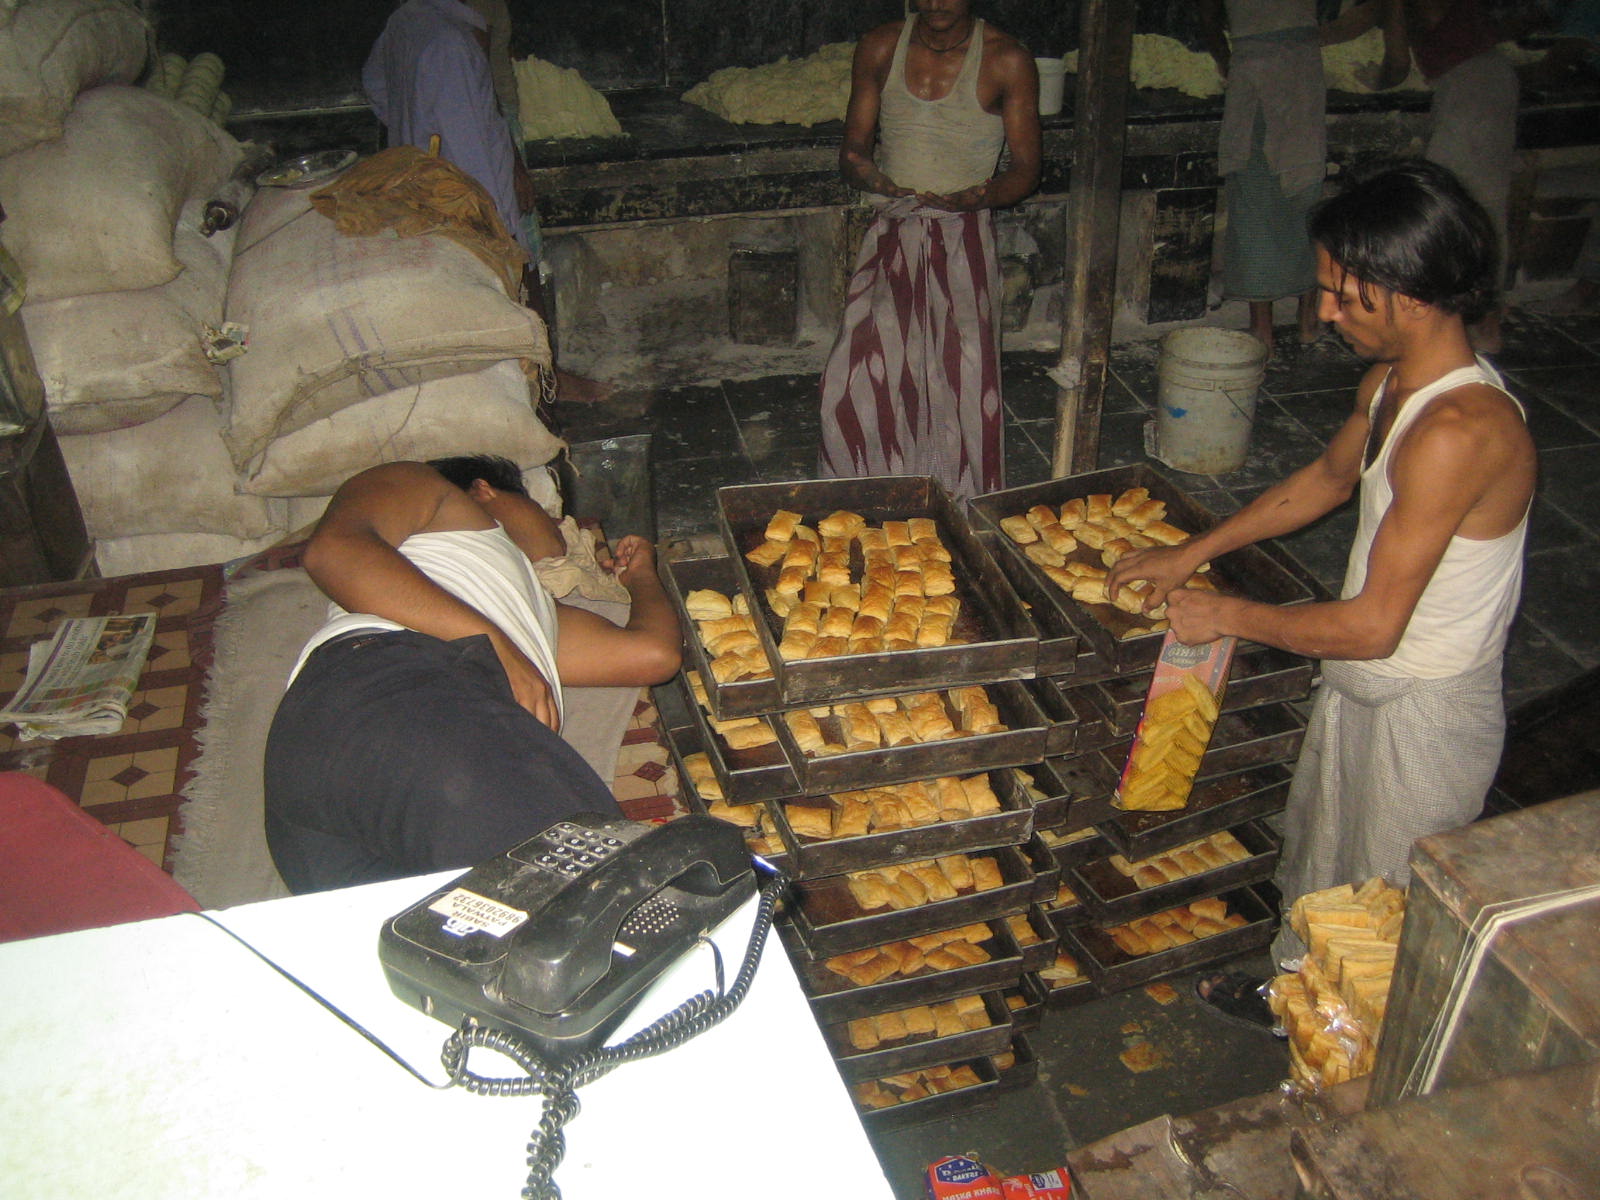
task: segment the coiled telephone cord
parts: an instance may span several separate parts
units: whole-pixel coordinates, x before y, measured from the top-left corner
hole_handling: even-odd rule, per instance
[[[732,985],[724,990],[722,957],[712,941],[718,989],[700,992],[663,1017],[614,1046],[600,1046],[558,1063],[548,1063],[514,1033],[481,1027],[470,1017],[445,1043],[440,1058],[453,1083],[475,1094],[499,1097],[544,1096],[540,1118],[530,1136],[527,1151],[528,1177],[521,1200],[562,1200],[553,1176],[566,1151],[563,1127],[581,1108],[575,1091],[626,1062],[649,1057],[677,1047],[724,1020],[742,1003],[751,985],[786,882],[781,876],[769,880],[761,889],[751,939]],[[527,1077],[496,1078],[479,1075],[466,1069],[467,1053],[474,1047],[494,1050],[508,1057],[527,1073]]]

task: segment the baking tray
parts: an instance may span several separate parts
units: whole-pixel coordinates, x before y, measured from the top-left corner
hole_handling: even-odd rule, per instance
[[[1041,963],[1046,964],[1054,959],[1057,936],[1041,905],[1033,904],[1022,916],[1032,928],[1039,941],[1027,946],[1016,943],[1021,960],[1023,971],[1037,970]],[[998,922],[1004,934],[1015,939],[1007,924],[1009,918]]]
[[[1044,756],[1072,755],[1075,751],[1082,712],[1068,703],[1061,689],[1050,679],[1034,679],[1024,684],[1046,722],[1044,745]],[[1105,725],[1105,717],[1096,709],[1088,717]]]
[[[1061,783],[1068,797],[1059,810],[1055,823],[1048,826],[1058,832],[1072,832],[1109,819],[1118,811],[1111,801],[1118,782],[1122,762],[1115,763],[1101,751],[1068,758],[1050,758],[1046,764]],[[1035,827],[1041,826],[1036,805]]]
[[[987,1026],[942,1036],[928,1036],[866,1051],[854,1050],[849,1041],[847,1025],[843,1022],[823,1027],[823,1031],[841,1076],[848,1082],[871,1080],[949,1062],[955,1058],[994,1054],[1008,1047],[1014,1032],[1007,1010],[997,990],[980,994],[991,1023]]]
[[[1275,762],[1292,762],[1298,755],[1306,728],[1305,718],[1288,702],[1276,702],[1255,708],[1219,715],[1198,771],[1198,777],[1202,778]],[[1098,752],[1120,777],[1132,746],[1132,738],[1126,738]]]
[[[785,707],[879,694],[1031,677],[1036,673],[1039,637],[1035,626],[997,561],[977,542],[965,517],[939,483],[927,475],[812,481],[726,487],[718,490],[718,518],[725,544],[751,607]],[[800,512],[809,526],[838,509],[857,512],[871,523],[925,516],[936,522],[941,540],[950,553],[961,610],[953,633],[967,644],[784,662],[777,651],[783,628],[765,600],[765,591],[777,579],[776,567],[755,567],[743,555],[763,542],[766,525],[778,510]]]
[[[1013,846],[980,853],[995,858],[1004,882],[999,887],[986,891],[969,891],[954,898],[907,909],[862,913],[841,875],[796,882],[791,923],[812,958],[822,958],[1027,910],[1033,887],[1032,872],[1020,851]]]
[[[1035,763],[1043,758],[1045,723],[1025,686],[1015,680],[983,684],[1008,729],[999,732],[917,744],[808,757],[800,750],[785,720],[774,718],[781,746],[805,794],[825,794],[950,775],[968,775],[997,768]],[[833,734],[831,716],[821,722],[826,733]]]
[[[1042,902],[1054,896],[1061,876],[1060,866],[1054,859],[1046,843],[1035,833],[1020,848],[1034,873],[1034,884],[1033,899]]]
[[[724,797],[730,804],[742,804],[801,794],[803,789],[780,740],[754,749],[733,750],[712,730],[708,716],[694,698],[685,678],[680,674],[676,680],[679,702],[687,707],[701,744],[724,791]],[[779,718],[763,717],[762,719],[782,724]]]
[[[1217,831],[1283,809],[1293,772],[1284,764],[1268,764],[1261,767],[1198,780],[1185,809],[1162,812],[1126,812],[1118,810],[1097,826],[1118,851],[1131,860],[1141,859]]]
[[[1110,604],[1084,605],[1062,592],[1000,529],[1000,518],[1024,513],[1036,503],[1059,505],[1066,500],[1095,493],[1119,494],[1132,487],[1146,487],[1152,497],[1168,504],[1165,520],[1195,536],[1217,524],[1216,516],[1185,493],[1172,479],[1146,462],[1062,478],[976,497],[968,503],[975,523],[994,533],[1013,584],[1034,608],[1033,619],[1038,629],[1051,630],[1059,626],[1078,630],[1083,644],[1097,650],[1114,670],[1125,671],[1154,666],[1163,638],[1157,631],[1124,639],[1122,634],[1148,620],[1120,611]],[[1280,605],[1312,601],[1316,595],[1303,579],[1285,569],[1281,561],[1258,546],[1248,546],[1221,556],[1212,565],[1212,580],[1223,590],[1261,602]],[[1077,555],[1100,566],[1099,552],[1081,548]],[[1030,576],[1037,586],[1030,588],[1018,582]],[[1041,610],[1051,608],[1055,613],[1049,618]]]
[[[1002,991],[1002,1000],[1007,1006],[1011,1016],[1013,1028],[1019,1035],[1037,1029],[1042,1022],[1045,1005],[1045,988],[1036,975],[1028,971],[1020,977],[1015,987]],[[1013,1006],[1013,999],[1020,1000],[1020,1006]]]
[[[1002,1069],[997,1058],[992,1056],[991,1063],[998,1075],[998,1092],[1003,1093],[1018,1090],[1030,1086],[1037,1081],[1039,1072],[1039,1061],[1023,1030],[1016,1028],[1015,1010],[1012,1010],[1014,1032],[1008,1049],[1014,1060],[1009,1068]]]
[[[781,707],[776,677],[718,683],[710,670],[710,657],[700,639],[695,621],[687,613],[686,599],[690,591],[712,589],[731,597],[740,594],[738,578],[730,560],[725,556],[676,560],[664,563],[661,572],[665,588],[680,618],[690,664],[698,673],[706,688],[712,711],[720,720],[771,712]]]
[[[1247,918],[1247,924],[1185,945],[1140,956],[1126,955],[1104,930],[1089,925],[1063,932],[1062,947],[1075,956],[1093,978],[1096,990],[1103,996],[1196,969],[1207,964],[1229,960],[1269,943],[1278,925],[1275,912],[1252,887],[1244,887],[1222,895],[1230,910],[1240,912]]]
[[[1039,975],[1024,976],[1025,985],[1031,980],[1043,997],[1043,1005],[1048,1008],[1060,1008],[1075,1007],[1100,998],[1102,994],[1085,968],[1083,976],[1079,981],[1053,987]]]
[[[1115,925],[1246,884],[1271,879],[1279,858],[1281,840],[1260,822],[1248,821],[1231,830],[1250,853],[1249,858],[1142,890],[1105,859],[1082,864],[1069,872],[1069,885],[1082,898],[1094,924],[1101,926]]]
[[[1299,701],[1309,695],[1314,673],[1313,661],[1272,647],[1253,646],[1240,649],[1234,656],[1221,706],[1222,712],[1235,712],[1269,703]],[[1131,735],[1141,719],[1153,672],[1144,672],[1112,677],[1083,687],[1081,691],[1117,736]],[[1047,691],[1050,681],[1039,680],[1032,685],[1036,694]],[[1051,711],[1041,702],[1047,716]]]
[[[768,804],[775,817],[778,834],[788,849],[793,878],[801,879],[837,874],[900,862],[921,860],[960,851],[968,852],[1024,842],[1031,834],[1033,811],[1012,771],[998,770],[987,772],[991,787],[1000,803],[999,811],[965,819],[840,839],[806,840],[795,833],[784,808],[790,803],[827,804],[827,797],[807,796]]]
[[[964,995],[1013,986],[1024,971],[1024,956],[1002,921],[990,922],[991,938],[982,944],[993,956],[987,962],[887,979],[875,984],[857,985],[827,968],[824,962],[805,957],[803,944],[791,957],[819,1024],[941,1001]]]
[[[865,1130],[870,1133],[885,1132],[908,1128],[958,1114],[963,1116],[992,1101],[998,1093],[997,1074],[990,1058],[984,1057],[948,1064],[954,1067],[971,1065],[981,1081],[977,1085],[879,1109],[869,1109],[857,1106],[858,1115]]]
[[[1049,839],[1038,834],[1034,835],[1047,843],[1048,852],[1061,875],[1063,881],[1076,888],[1066,876],[1079,866],[1112,855],[1116,851],[1107,838],[1095,826],[1085,826],[1091,833],[1074,841],[1053,845],[1049,844]]]
[[[667,731],[669,746],[682,782],[681,801],[690,812],[711,815],[707,804],[688,782],[687,772],[681,758],[693,753],[697,743],[691,740],[695,733],[690,727]],[[740,829],[745,834],[746,845],[751,853],[787,875],[792,875],[789,857],[786,852],[758,849],[752,845],[747,831]],[[764,815],[770,821],[770,812]]]
[[[1036,797],[1029,797],[1033,805],[1034,817],[1033,824],[1035,829],[1057,827],[1065,820],[1072,797],[1072,793],[1052,765],[1052,760],[1045,760],[1015,768],[1015,772],[1027,775],[1032,781],[1034,790],[1041,794]],[[1026,795],[1025,781],[1019,780]]]

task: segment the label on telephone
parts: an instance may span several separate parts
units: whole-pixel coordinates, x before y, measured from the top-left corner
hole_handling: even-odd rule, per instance
[[[500,939],[512,932],[528,920],[528,913],[464,889],[456,888],[444,894],[428,906],[429,910],[446,918],[445,932],[461,936],[482,931]]]

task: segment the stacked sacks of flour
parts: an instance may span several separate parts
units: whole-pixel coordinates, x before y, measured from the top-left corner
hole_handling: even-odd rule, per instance
[[[561,504],[550,472],[541,471],[564,447],[537,415],[536,390],[553,361],[541,318],[509,296],[504,276],[460,242],[442,235],[402,237],[387,229],[367,236],[348,236],[311,203],[317,189],[264,188],[252,199],[240,222],[225,317],[248,331],[248,351],[226,362],[229,402],[222,433],[241,494],[318,511],[344,478],[380,462],[493,450],[524,468],[534,498],[557,516]]]
[[[1376,876],[1357,888],[1347,884],[1301,896],[1292,906],[1288,923],[1309,949],[1295,971],[1275,977],[1268,988],[1269,1005],[1289,1036],[1292,1079],[1303,1086],[1319,1089],[1370,1073],[1383,1024],[1405,910],[1405,894]]]
[[[248,151],[196,107],[147,86],[149,29],[133,7],[119,0],[22,0],[10,9],[0,5],[0,238],[27,276],[24,324],[102,575],[232,560],[280,541],[313,522],[343,478],[383,461],[496,449],[527,469],[549,462],[561,447],[536,415],[525,365],[550,362],[541,321],[508,297],[497,273],[441,237],[345,239],[307,205],[306,193],[269,188],[248,201],[240,222],[206,236],[206,201],[224,192],[237,197]],[[229,321],[242,325],[248,350],[223,366],[211,337]],[[536,480],[542,502],[559,509],[548,474]],[[196,56],[201,72],[208,90],[221,65]]]
[[[242,157],[241,147],[206,116],[134,85],[145,68],[150,30],[131,6],[106,0],[23,0],[9,17],[0,85],[8,118],[0,174],[0,203],[7,213],[0,237],[26,275],[26,302],[21,314],[50,411],[103,572],[118,572],[125,550],[154,537],[164,544],[133,555],[161,559],[180,549],[170,543],[200,537],[203,559],[255,543],[284,522],[257,501],[238,501],[215,435],[204,445],[204,414],[223,402],[223,377],[204,355],[202,325],[221,320],[232,237],[205,238],[198,231],[208,193],[228,177]],[[167,436],[153,437],[149,427],[164,422]]]

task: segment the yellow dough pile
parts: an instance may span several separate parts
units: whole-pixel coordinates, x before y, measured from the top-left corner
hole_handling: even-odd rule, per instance
[[[586,82],[576,70],[561,67],[531,56],[514,62],[519,95],[519,118],[527,141],[621,136],[622,129],[604,96]]]
[[[785,123],[806,126],[843,119],[849,98],[854,43],[828,44],[806,58],[794,60],[787,58],[755,68],[729,67],[717,71],[682,96],[683,101],[697,105],[732,123],[765,124]]]

